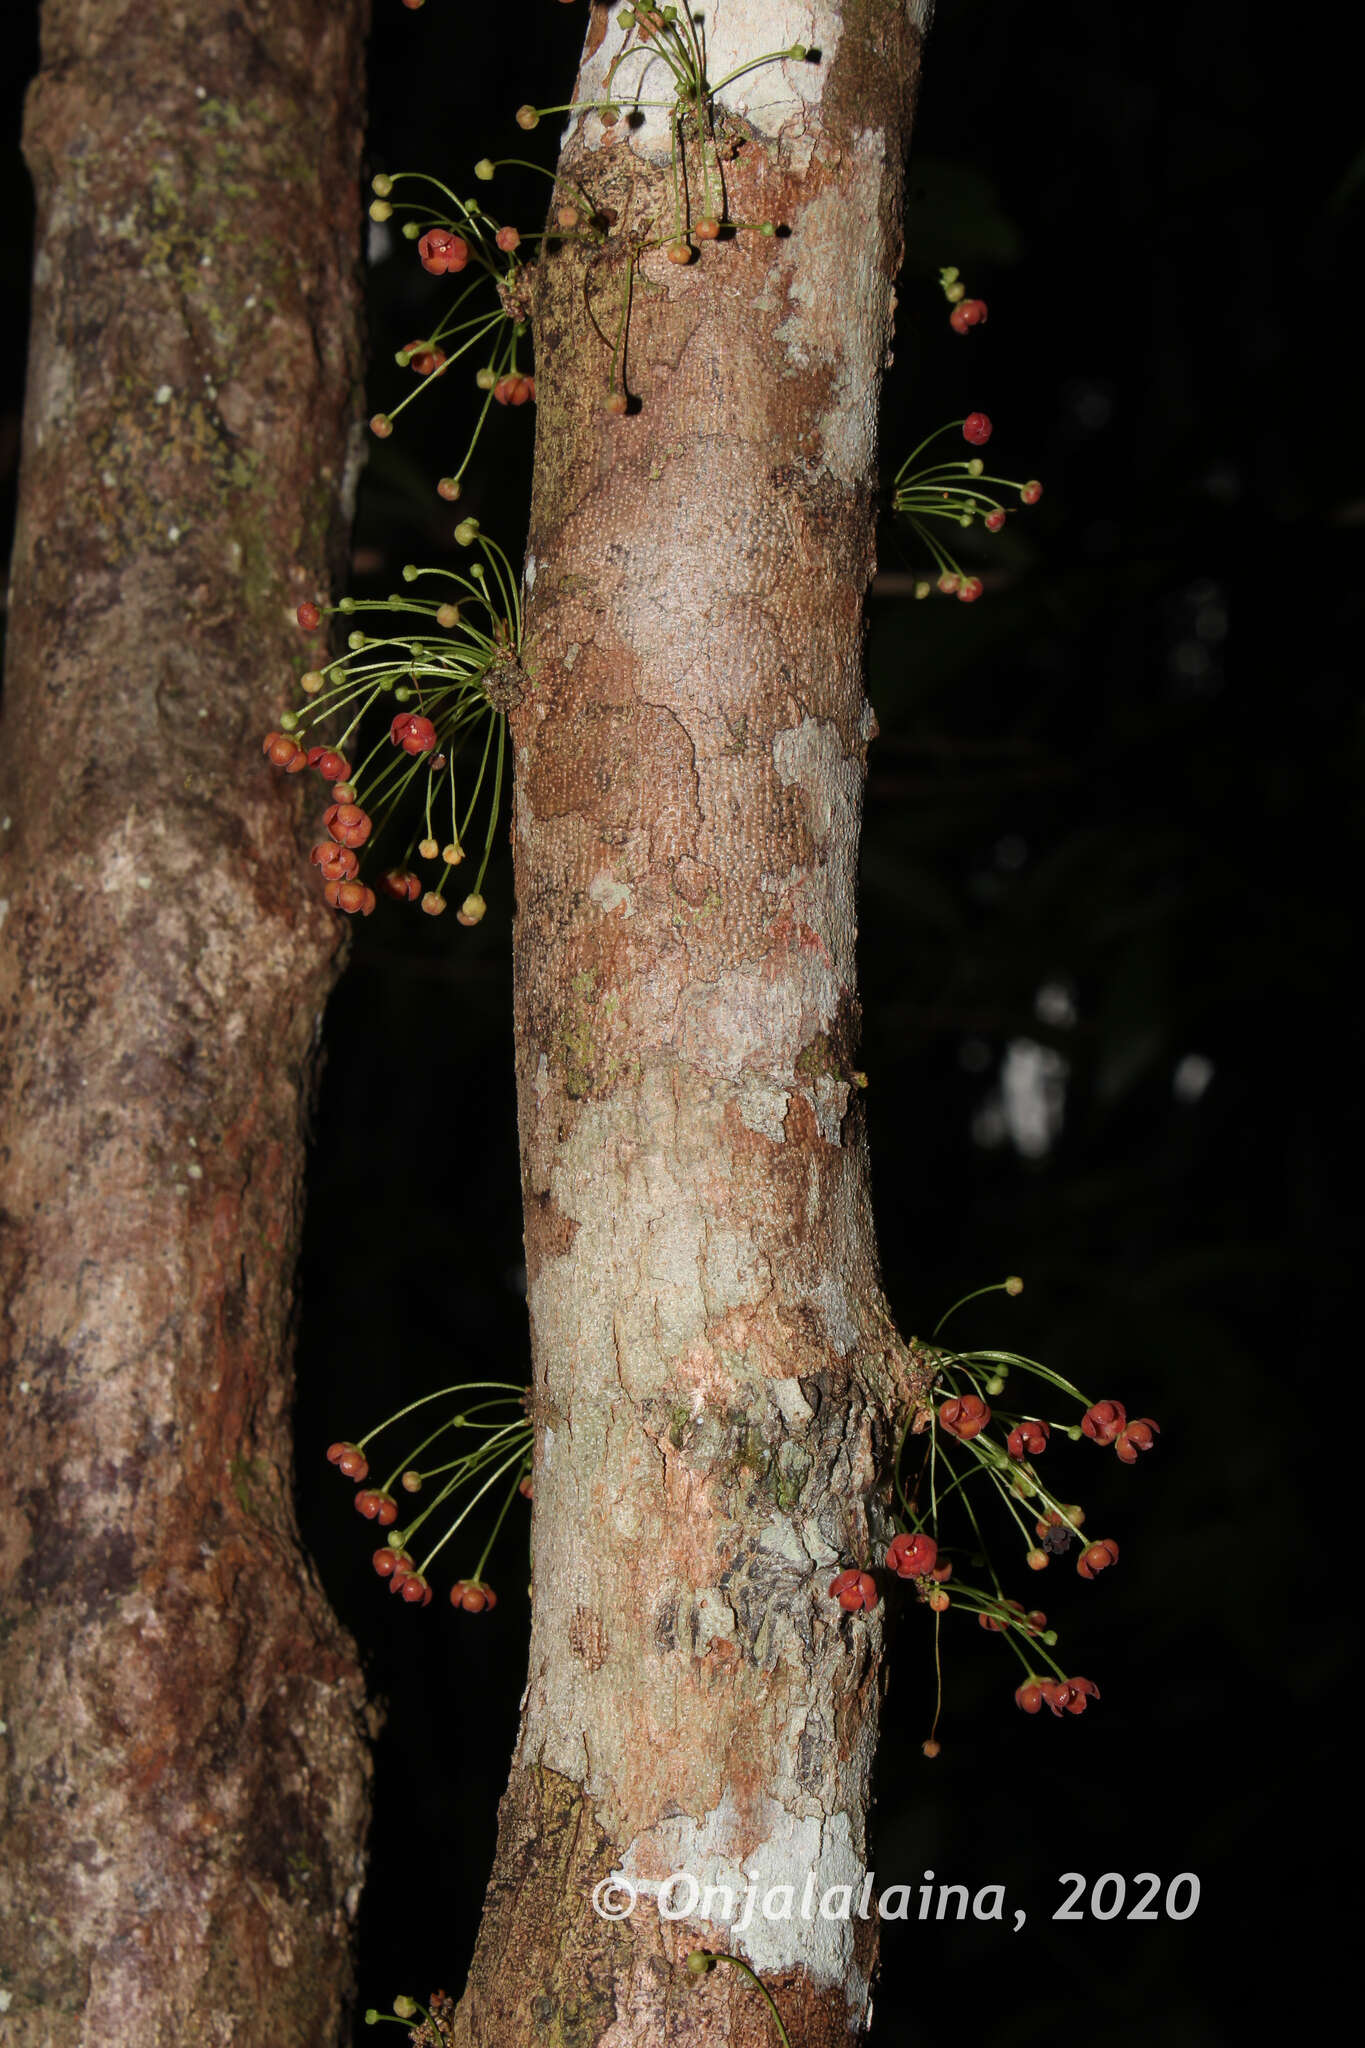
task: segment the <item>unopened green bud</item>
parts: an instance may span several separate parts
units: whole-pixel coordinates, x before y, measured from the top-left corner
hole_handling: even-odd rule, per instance
[[[420,572],[416,564],[408,563],[403,566],[401,573],[404,581],[410,583],[416,580]]]
[[[369,208],[369,216],[374,222],[381,223],[388,220],[393,212],[393,207],[384,200],[373,200]]]
[[[373,193],[379,198],[384,199],[390,197],[393,187],[392,180],[385,174],[377,174],[371,181]]]
[[[349,635],[347,641],[348,648],[354,651],[360,651],[367,644],[365,632],[356,630]]]
[[[483,157],[474,166],[474,176],[484,182],[491,181],[495,175],[495,166],[492,160]]]
[[[458,544],[467,547],[472,545],[479,532],[479,522],[475,519],[469,518],[461,521],[454,530],[454,537]]]

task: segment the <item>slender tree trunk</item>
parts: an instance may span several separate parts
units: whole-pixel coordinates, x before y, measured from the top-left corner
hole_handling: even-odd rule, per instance
[[[3,1110],[6,1484],[0,1500],[0,1707],[6,1770],[0,1949],[7,2043],[318,2045],[335,2039],[348,1990],[347,1938],[360,1876],[368,1772],[357,1666],[299,1549],[290,1496],[290,1285],[298,1238],[306,1095],[338,941],[298,862],[279,853],[298,828],[298,790],[263,771],[258,744],[299,648],[289,606],[326,583],[358,388],[356,248],[363,8],[321,0],[45,0],[42,69],[29,101],[26,141],[39,196],[39,252],[3,744],[5,1101]]]
[[[862,604],[873,565],[876,406],[900,251],[901,179],[925,9],[896,0],[801,7],[723,0],[704,10],[713,75],[805,32],[820,62],[763,68],[724,91],[721,141],[730,218],[781,223],[789,234],[708,244],[686,269],[654,250],[640,258],[626,357],[638,413],[607,416],[608,358],[584,311],[613,333],[633,233],[672,219],[667,150],[654,121],[607,148],[595,115],[573,127],[561,165],[613,219],[613,246],[595,258],[567,246],[544,262],[537,322],[539,434],[529,557],[531,690],[516,712],[516,1033],[538,1429],[530,1677],[483,1925],[456,2035],[481,2044],[772,2043],[771,2019],[751,1983],[727,1967],[698,1983],[680,1966],[700,1943],[745,1957],[769,1987],[799,2048],[847,2042],[865,2027],[876,1921],[857,1919],[877,1718],[881,1612],[845,1614],[827,1591],[835,1570],[870,1559],[876,1476],[892,1417],[919,1385],[880,1292],[858,1097],[855,880],[866,745],[875,728],[862,688]],[[720,1903],[674,1922],[658,1912],[657,1887],[677,1871],[761,1901],[746,1932],[727,1927]],[[594,99],[618,35],[596,9],[576,98]],[[593,1912],[592,1888],[614,1871],[638,1888],[637,1910],[617,1924]],[[803,1918],[802,1905],[847,1885],[855,1917]]]

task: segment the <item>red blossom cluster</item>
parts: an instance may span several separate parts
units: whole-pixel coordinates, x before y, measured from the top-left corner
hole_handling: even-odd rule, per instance
[[[1056,1717],[1066,1712],[1077,1716],[1085,1711],[1089,1699],[1100,1699],[1099,1690],[1093,1681],[1085,1677],[1055,1678],[1031,1676],[1016,1689],[1014,1696],[1017,1704],[1026,1713],[1037,1714],[1045,1703]]]
[[[1150,1418],[1142,1418],[1129,1422],[1122,1402],[1103,1400],[1094,1404],[1085,1412],[1080,1425],[1083,1434],[1102,1446],[1113,1446],[1120,1461],[1135,1465],[1138,1455],[1153,1448],[1155,1436],[1160,1433],[1158,1424]]]

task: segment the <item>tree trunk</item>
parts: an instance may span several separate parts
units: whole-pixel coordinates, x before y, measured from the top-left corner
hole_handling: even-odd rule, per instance
[[[877,1924],[858,1917],[878,1701],[881,1612],[845,1614],[827,1590],[838,1568],[871,1561],[877,1475],[893,1417],[920,1385],[880,1294],[859,1099],[855,881],[866,744],[876,728],[862,689],[862,605],[873,566],[876,408],[899,259],[901,172],[926,9],[900,0],[851,0],[804,10],[731,0],[705,9],[713,78],[814,22],[819,62],[764,67],[720,94],[729,217],[790,230],[705,244],[685,269],[655,248],[639,258],[625,360],[638,412],[608,417],[609,357],[584,311],[613,333],[630,255],[622,238],[672,216],[667,145],[656,118],[607,147],[596,115],[572,127],[561,166],[614,221],[604,254],[566,245],[543,262],[536,328],[540,436],[528,560],[530,690],[516,714],[516,1031],[537,1427],[531,1671],[485,1915],[456,2038],[482,2044],[773,2043],[772,2020],[750,1981],[726,1967],[697,1983],[681,1965],[700,1944],[745,1958],[773,1993],[794,2045],[844,2044],[865,2028]],[[729,1927],[720,1898],[676,1921],[658,1911],[658,1886],[675,1872],[758,1899],[747,1931]],[[576,99],[595,99],[619,34],[596,9]],[[614,1871],[638,1890],[635,1912],[616,1924],[592,1910],[592,1888]]]
[[[310,1074],[339,941],[299,862],[280,855],[299,830],[299,791],[266,770],[258,747],[300,648],[289,607],[328,582],[358,391],[356,248],[363,9],[321,0],[45,0],[42,70],[29,99],[26,142],[39,194],[39,249],[3,747],[6,1072],[3,1120],[7,1484],[0,1505],[0,1666],[7,1832],[0,1868],[0,1967],[8,2043],[319,2045],[335,2039],[348,1992],[347,1940],[360,1878],[368,1771],[356,1661],[299,1550],[290,1491],[290,1321]]]

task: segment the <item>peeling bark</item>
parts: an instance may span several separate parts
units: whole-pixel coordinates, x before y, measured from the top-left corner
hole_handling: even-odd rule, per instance
[[[42,69],[30,95],[25,141],[39,196],[39,248],[3,744],[3,1262],[7,1484],[0,1502],[0,1677],[6,1832],[0,1864],[0,1974],[9,2043],[318,2045],[338,2036],[369,1793],[360,1674],[299,1547],[290,1496],[291,1278],[298,1243],[307,1090],[339,941],[289,850],[300,825],[300,792],[265,770],[257,746],[300,649],[289,606],[329,581],[358,399],[357,186],[363,9],[316,0],[183,0],[168,10],[124,0],[45,0]]]
[[[879,1283],[858,1088],[855,881],[866,746],[876,728],[862,686],[862,605],[873,566],[876,404],[899,259],[901,177],[924,15],[901,0],[790,7],[731,0],[705,9],[713,74],[798,36],[821,50],[819,64],[766,66],[721,95],[729,217],[785,224],[778,240],[742,233],[681,269],[656,249],[640,256],[626,360],[639,411],[616,420],[602,410],[610,366],[584,305],[612,332],[634,230],[672,221],[666,128],[577,120],[560,163],[613,223],[603,253],[565,246],[542,262],[536,322],[539,438],[527,576],[530,690],[516,710],[517,1064],[537,1413],[534,1614],[528,1687],[483,1926],[454,2036],[494,2048],[535,2041],[598,2048],[774,2040],[765,2004],[736,1970],[693,1981],[681,1966],[697,1945],[730,1950],[762,1974],[800,2048],[852,2041],[866,2025],[876,1920],[663,1918],[655,1895],[674,1871],[732,1889],[862,1887],[881,1642],[881,1613],[845,1615],[827,1594],[833,1571],[874,1554],[878,1478],[894,1418],[923,1386],[888,1317]],[[593,99],[620,34],[595,9],[576,99]],[[592,1911],[592,1886],[613,1871],[638,1888],[636,1912],[615,1925]]]

